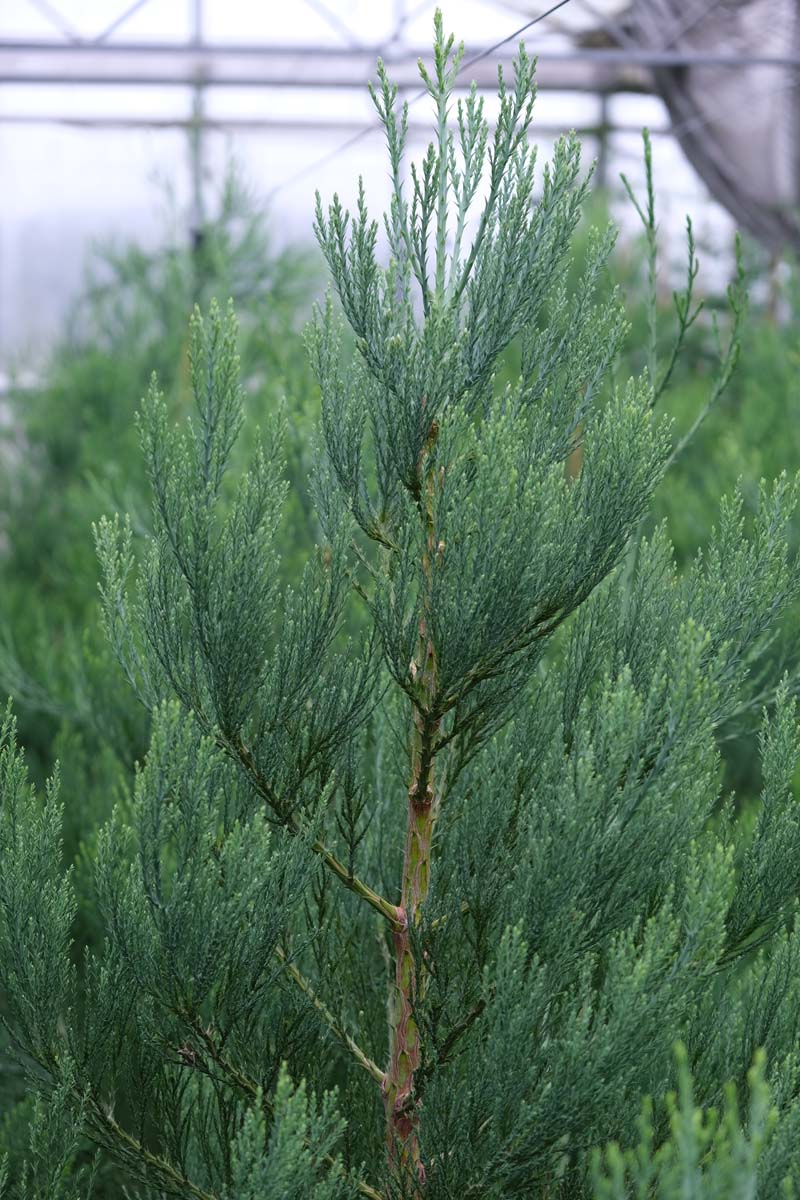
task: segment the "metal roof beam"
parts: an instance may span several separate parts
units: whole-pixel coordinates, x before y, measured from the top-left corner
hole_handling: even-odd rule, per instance
[[[227,87],[267,86],[278,87],[362,88],[376,74],[373,49],[309,48],[294,46],[195,46],[188,44],[148,44],[68,45],[62,42],[8,42],[0,43],[0,83],[16,83],[201,85]],[[540,52],[537,79],[541,89],[574,91],[649,90],[648,72],[640,65],[632,65],[623,57],[605,62],[597,53],[575,52],[559,53]],[[392,80],[404,89],[420,86],[416,54],[406,50],[390,60]],[[495,87],[500,56],[477,60],[464,75],[465,88],[474,79],[480,88]]]

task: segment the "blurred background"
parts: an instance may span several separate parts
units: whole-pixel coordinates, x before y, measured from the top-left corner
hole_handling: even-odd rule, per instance
[[[40,365],[81,285],[88,244],[112,237],[134,238],[145,248],[157,245],[170,219],[175,237],[195,238],[214,210],[215,196],[232,160],[268,217],[277,245],[309,241],[315,188],[351,199],[360,172],[377,209],[384,198],[383,146],[378,131],[363,132],[374,116],[365,86],[381,53],[409,99],[419,89],[416,60],[429,43],[433,4],[416,0],[73,0],[0,0],[0,372]],[[734,223],[756,235],[771,253],[796,240],[797,230],[789,215],[797,204],[800,175],[797,78],[800,24],[796,0],[569,0],[540,21],[549,4],[525,0],[460,0],[443,4],[445,24],[466,42],[466,59],[478,59],[463,77],[492,89],[498,62],[509,62],[519,35],[539,57],[538,141],[545,154],[555,136],[573,127],[582,134],[615,216],[633,229],[630,205],[621,204],[620,171],[641,180],[641,126],[649,125],[655,140],[661,227],[670,241],[680,238],[685,211],[693,214],[698,242],[724,258]],[[412,149],[426,137],[426,105],[416,102],[411,111]]]

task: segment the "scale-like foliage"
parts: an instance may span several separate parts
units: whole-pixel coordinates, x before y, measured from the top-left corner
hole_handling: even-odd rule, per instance
[[[435,140],[407,179],[403,157],[408,118],[382,68],[373,98],[386,130],[393,195],[384,224],[388,263],[361,188],[355,214],[318,202],[316,228],[353,341],[346,341],[332,297],[317,314],[307,340],[321,390],[323,444],[314,486],[324,538],[295,589],[284,586],[275,546],[284,495],[280,421],[256,442],[248,466],[231,466],[243,414],[233,314],[194,315],[189,343],[194,419],[173,425],[155,380],[141,409],[141,439],[154,501],[151,533],[141,553],[128,524],[107,520],[97,527],[105,624],[111,645],[153,728],[149,752],[98,838],[93,881],[105,941],[76,969],[70,962],[73,883],[60,869],[56,788],[38,801],[7,728],[2,761],[0,952],[11,1034],[39,1097],[38,1133],[9,1187],[66,1199],[87,1166],[82,1134],[142,1197],[480,1200],[791,1195],[799,1180],[800,927],[796,920],[800,815],[791,789],[799,741],[792,683],[762,678],[772,637],[800,582],[786,547],[798,486],[784,478],[763,490],[752,522],[739,499],[724,502],[706,553],[679,573],[664,527],[645,541],[641,521],[678,447],[655,405],[675,365],[622,384],[613,377],[625,325],[620,295],[599,288],[613,233],[595,236],[577,291],[567,288],[570,248],[586,190],[575,139],[561,141],[539,181],[529,141],[534,66],[521,49],[491,131],[476,91],[454,100],[461,58],[437,16],[433,70],[422,77],[435,109]],[[762,708],[763,793],[755,814],[740,813],[721,787],[720,737],[743,715]],[[691,320],[692,248],[687,290],[678,303],[679,344]],[[736,339],[723,353],[711,400],[731,374]],[[500,387],[495,372],[511,347],[520,368]],[[738,1116],[753,1059],[750,1118]]]
[[[652,1105],[646,1104],[640,1119],[641,1140],[637,1148],[623,1155],[616,1145],[608,1150],[606,1164],[597,1156],[594,1164],[595,1182],[594,1200],[651,1200],[666,1200],[678,1196],[691,1200],[744,1200],[757,1194],[760,1162],[778,1115],[770,1105],[769,1089],[764,1081],[764,1055],[759,1054],[749,1075],[750,1101],[746,1131],[741,1125],[735,1088],[727,1087],[722,1114],[712,1110],[707,1113],[695,1108],[685,1048],[678,1046],[679,1092],[667,1097],[670,1136],[661,1146],[655,1147]],[[788,1182],[779,1192],[787,1200],[796,1193]]]

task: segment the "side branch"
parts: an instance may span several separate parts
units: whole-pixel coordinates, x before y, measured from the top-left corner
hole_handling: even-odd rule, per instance
[[[324,844],[319,838],[311,842],[311,848],[344,886],[377,911],[395,928],[401,923],[398,908],[376,892],[346,867]],[[283,811],[283,807],[271,784],[261,774],[250,751],[238,737],[234,743],[224,742],[222,747],[229,753],[233,753],[246,772],[258,793],[270,806],[290,833],[299,837],[302,831],[296,817]]]
[[[115,1146],[124,1159],[140,1164],[139,1170],[151,1172],[151,1178],[157,1175],[159,1187],[169,1194],[192,1197],[196,1200],[219,1200],[216,1196],[197,1186],[166,1160],[150,1151],[118,1124],[97,1100],[93,1099],[91,1103],[92,1114],[98,1129],[93,1140],[109,1149]]]
[[[358,1045],[354,1040],[341,1026],[323,1000],[319,997],[311,984],[289,959],[285,950],[278,944],[275,952],[288,974],[307,997],[336,1038],[348,1051],[362,1068],[380,1085],[384,1084],[385,1073]]]
[[[449,1062],[458,1041],[467,1032],[486,1009],[486,1000],[482,997],[469,1011],[464,1017],[453,1026],[441,1044],[433,1061],[424,1064],[418,1074],[415,1083],[415,1093],[413,1098],[416,1103],[420,1102],[428,1080],[434,1070],[438,1070]]]
[[[261,1104],[271,1117],[275,1115],[272,1103],[264,1096],[256,1082],[245,1075],[225,1056],[215,1043],[211,1031],[205,1028],[199,1019],[191,1018],[186,1015],[194,1032],[202,1044],[203,1048],[209,1059],[220,1072],[235,1086],[252,1100],[259,1099]],[[363,1181],[357,1181],[355,1185],[358,1195],[368,1200],[384,1200],[383,1195]],[[335,1159],[330,1155],[325,1155],[323,1160],[328,1167],[335,1166]],[[278,956],[285,962],[285,953],[281,950]],[[189,1065],[198,1065],[197,1062],[189,1062]],[[213,1196],[206,1200],[217,1200]]]
[[[399,909],[377,893],[359,878],[351,873],[348,869],[318,838],[312,844],[312,849],[346,888],[353,892],[382,915],[390,924],[393,929],[399,927],[402,919]],[[295,822],[289,827],[293,833],[299,835],[300,830]]]

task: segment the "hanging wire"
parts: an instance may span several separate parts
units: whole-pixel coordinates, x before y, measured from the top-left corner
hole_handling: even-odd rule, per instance
[[[148,0],[136,0],[110,24],[95,37],[90,40],[92,44],[101,44],[150,1]]]
[[[30,6],[42,16],[52,26],[70,42],[80,42],[80,37],[78,32],[67,20],[55,5],[51,4],[48,0],[28,0]]]
[[[270,201],[279,194],[331,162],[373,133],[381,129],[381,124],[377,119],[363,127],[356,133],[312,162],[305,165],[287,179],[278,184],[266,194],[266,201]],[[572,0],[561,0],[500,40],[461,64],[458,74],[460,74],[499,49],[568,4]],[[409,107],[425,97],[428,91],[423,87],[408,100]]]
[[[77,47],[100,45],[113,33],[125,23],[150,0],[136,0],[125,10],[97,35],[87,38],[81,35],[75,27],[71,25],[55,5],[48,0],[28,0],[29,5],[38,12],[72,44]]]
[[[361,42],[355,34],[343,20],[322,0],[304,0],[306,5],[326,22],[331,29],[338,35],[350,49],[361,48]]]

